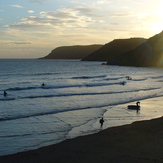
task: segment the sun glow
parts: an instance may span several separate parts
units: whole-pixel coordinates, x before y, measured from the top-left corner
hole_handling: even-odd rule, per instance
[[[157,16],[156,20],[157,18],[156,22],[154,26],[154,30],[158,33],[162,31],[163,31],[163,2],[160,2],[159,6],[156,12],[156,18]]]
[[[160,23],[156,24],[155,23],[152,27],[152,30],[157,34],[163,31],[163,23],[158,24]]]

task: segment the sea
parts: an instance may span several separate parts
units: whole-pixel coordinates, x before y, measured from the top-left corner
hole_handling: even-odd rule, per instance
[[[140,120],[144,120],[156,117],[158,117],[163,114],[158,111],[156,115],[148,110],[141,108],[139,114],[134,110],[127,109],[127,105],[131,104],[135,105],[136,101],[140,101],[157,97],[163,97],[163,68],[147,68],[120,66],[102,65],[102,62],[91,62],[76,60],[55,60],[33,59],[0,59],[0,156],[36,149],[53,144],[55,144],[67,139],[71,139],[75,137],[96,133],[105,128],[127,124]],[[104,119],[104,124],[102,128],[100,126],[99,119],[103,117]],[[4,96],[4,91],[6,91],[8,95]]]

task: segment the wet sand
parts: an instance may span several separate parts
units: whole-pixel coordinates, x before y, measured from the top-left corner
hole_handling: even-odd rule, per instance
[[[152,163],[156,162],[161,163],[163,162],[163,117],[155,119],[135,122],[131,124],[117,127],[112,127],[101,131],[95,134],[84,136],[79,137],[72,139],[66,140],[60,143],[46,147],[35,150],[20,153],[6,156],[0,156],[0,163]]]

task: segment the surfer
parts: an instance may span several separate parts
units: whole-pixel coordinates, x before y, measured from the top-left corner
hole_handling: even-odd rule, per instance
[[[5,90],[4,92],[4,96],[7,96],[7,92]]]
[[[126,83],[124,80],[121,84],[124,86]]]
[[[101,123],[101,128],[102,128],[104,121],[104,119],[102,117],[99,121],[100,125]]]
[[[45,84],[43,82],[41,86],[45,86]]]

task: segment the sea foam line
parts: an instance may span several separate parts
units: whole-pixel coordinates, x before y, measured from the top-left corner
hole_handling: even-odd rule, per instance
[[[57,89],[64,88],[83,87],[94,87],[105,86],[114,85],[118,85],[122,83],[123,82],[115,82],[111,83],[88,83],[84,84],[70,85],[64,85],[48,86],[41,86],[25,87],[19,87],[9,88],[5,90],[7,91],[20,91],[25,90],[40,89]]]
[[[32,98],[30,99],[35,98],[42,98],[57,97],[72,96],[85,96],[100,95],[104,95],[115,94],[126,93],[130,93],[143,91],[147,91],[161,89],[159,88],[151,88],[147,89],[141,89],[129,91],[123,91],[119,92],[121,91],[115,92],[95,92],[81,93],[75,93],[61,94],[49,95],[45,95],[39,96],[41,95],[37,96],[32,96],[22,97],[22,99],[27,98]]]
[[[117,94],[130,93],[143,91],[158,90],[162,88],[160,87],[161,88],[156,88],[140,89],[128,91],[124,91],[110,92],[111,91],[107,92],[95,92],[79,93],[67,93],[57,94],[41,95],[34,95],[23,97],[18,96],[17,98],[9,98],[3,97],[5,98],[0,98],[0,101],[7,101],[19,99],[28,99],[43,98],[48,98],[59,97],[74,96],[87,96],[102,95]]]
[[[0,118],[0,121],[5,121],[14,120],[27,118],[32,117],[34,117],[48,115],[61,113],[73,111],[77,111],[81,110],[92,109],[106,107],[124,104],[131,102],[137,101],[139,100],[143,100],[151,98],[160,97],[162,97],[163,95],[160,95],[154,94],[152,95],[145,96],[143,97],[139,97],[139,99],[129,99],[124,101],[112,102],[108,104],[103,104],[94,106],[90,106],[81,108],[75,108],[69,109],[69,108],[62,110],[55,110],[47,112],[36,113],[23,115],[9,116],[4,117]]]
[[[55,114],[67,112],[74,111],[82,110],[91,109],[98,108],[98,106],[94,106],[96,107],[90,107],[76,108],[69,109],[59,110],[55,110],[47,112],[36,113],[30,114],[22,115],[8,116],[0,118],[0,121],[5,121],[14,120],[27,118],[32,117],[42,116],[47,115]]]
[[[100,75],[98,76],[84,76],[72,77],[72,79],[89,79],[100,78],[104,78],[108,76],[106,75]]]

